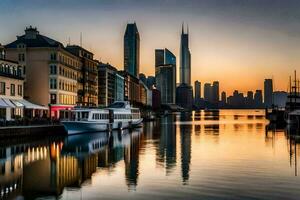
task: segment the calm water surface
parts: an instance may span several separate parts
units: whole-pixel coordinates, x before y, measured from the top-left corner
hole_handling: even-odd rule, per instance
[[[258,110],[222,110],[213,112],[205,111],[167,116],[154,122],[144,123],[143,128],[129,132],[98,133],[54,138],[43,138],[34,140],[18,139],[10,141],[0,141],[1,146],[0,151],[0,199],[68,199],[72,200],[81,199],[245,199],[300,199],[300,178],[297,174],[297,162],[299,146],[295,137],[290,137],[288,131],[284,130],[271,131],[266,128],[267,122],[264,118],[264,111]]]

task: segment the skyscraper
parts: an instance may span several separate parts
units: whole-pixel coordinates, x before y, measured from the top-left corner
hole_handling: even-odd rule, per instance
[[[212,88],[213,87],[212,91],[213,89],[213,96],[212,94],[213,102],[214,103],[218,103],[219,101],[219,82],[218,81],[214,81],[213,84]]]
[[[184,26],[182,25],[181,41],[180,48],[180,82],[181,84],[184,83],[190,86],[191,84],[191,56],[189,48],[189,31],[187,27],[187,33],[184,33]]]
[[[265,79],[264,84],[264,102],[266,107],[270,108],[272,106],[273,100],[273,86],[272,79]]]
[[[262,91],[260,90],[256,90],[255,95],[254,93],[254,98],[255,106],[257,107],[261,107],[262,105]]]
[[[124,37],[124,70],[130,74],[136,77],[139,75],[140,54],[140,38],[136,23],[132,23],[134,24],[127,24],[127,25]]]
[[[161,92],[161,103],[164,104],[174,104],[176,99],[175,95],[176,93],[176,58],[174,54],[167,49],[159,49],[155,50],[155,62],[156,60],[155,67],[155,71],[156,85],[157,89]]]
[[[196,80],[194,84],[195,90],[195,101],[199,101],[201,97],[201,81],[200,83],[197,79],[197,82]]]
[[[212,102],[212,92],[213,94],[212,90],[212,87],[210,83],[205,83],[204,86],[204,100],[207,102]]]
[[[226,93],[224,90],[221,94],[221,101],[223,104],[224,106],[227,102],[227,98]]]

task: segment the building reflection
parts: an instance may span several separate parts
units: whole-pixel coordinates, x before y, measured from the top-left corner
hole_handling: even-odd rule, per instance
[[[179,128],[180,132],[181,150],[181,168],[182,180],[183,184],[188,184],[189,178],[190,169],[191,159],[191,143],[192,125],[190,124],[181,124]],[[181,113],[180,118],[182,122],[189,121],[191,121],[192,120],[191,113]]]
[[[204,110],[204,120],[212,120],[216,121],[220,119],[220,111],[218,110]]]
[[[165,167],[166,173],[166,175],[169,175],[172,171],[176,165],[176,126],[174,122],[176,120],[176,116],[174,115],[170,115],[163,117],[160,122],[160,136],[157,148],[156,159],[157,163]]]

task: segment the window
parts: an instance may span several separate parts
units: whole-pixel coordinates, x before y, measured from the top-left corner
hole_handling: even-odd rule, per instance
[[[51,78],[50,81],[50,89],[57,89],[57,83],[56,79]]]
[[[51,53],[50,56],[50,60],[55,61],[57,60],[57,54],[55,53]]]
[[[22,53],[18,55],[18,60],[21,61],[25,61],[25,55],[26,54]]]
[[[57,74],[57,69],[56,65],[50,65],[50,74]]]
[[[10,87],[11,91],[11,96],[15,96],[15,84],[11,84],[11,89]]]
[[[5,82],[0,82],[0,95],[5,95]]]
[[[22,85],[18,85],[18,95],[21,96],[22,96],[23,92],[23,88]]]

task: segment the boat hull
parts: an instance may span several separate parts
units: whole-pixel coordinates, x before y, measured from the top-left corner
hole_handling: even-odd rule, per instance
[[[64,125],[65,129],[68,133],[69,134],[77,134],[91,132],[102,132],[114,130],[118,130],[137,127],[142,124],[142,119],[138,120],[137,120],[129,122],[130,121],[124,122],[114,122],[110,124],[106,123],[93,122],[83,121],[62,121],[61,123]]]

